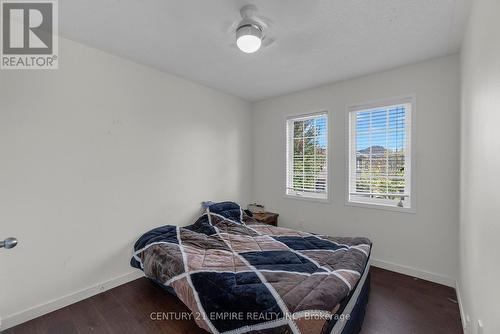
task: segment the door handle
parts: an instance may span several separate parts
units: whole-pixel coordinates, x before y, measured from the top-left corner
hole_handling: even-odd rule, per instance
[[[10,237],[2,241],[0,241],[0,248],[4,248],[9,249],[13,248],[18,244],[18,240],[16,238]]]

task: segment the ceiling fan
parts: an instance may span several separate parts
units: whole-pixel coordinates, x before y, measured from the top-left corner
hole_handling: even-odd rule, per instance
[[[236,46],[245,53],[253,53],[262,48],[268,47],[275,42],[275,39],[270,37],[267,33],[271,25],[271,20],[261,16],[257,15],[257,7],[253,5],[245,5],[240,10],[241,19],[235,21],[229,28],[229,32],[236,34],[236,41],[234,45]]]

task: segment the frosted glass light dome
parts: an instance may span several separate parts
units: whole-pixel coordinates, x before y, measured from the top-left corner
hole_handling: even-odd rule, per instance
[[[262,44],[262,31],[260,27],[254,24],[245,24],[237,28],[236,34],[236,44],[240,50],[246,53],[253,53],[259,50]]]

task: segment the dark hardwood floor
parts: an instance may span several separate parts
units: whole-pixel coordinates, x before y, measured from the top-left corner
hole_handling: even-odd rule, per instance
[[[459,308],[456,302],[457,297],[454,289],[445,286],[378,268],[371,267],[372,275],[370,297],[361,334],[449,334],[463,334]]]
[[[152,321],[150,315],[154,312],[188,312],[187,308],[179,301],[145,279],[141,278],[33,320],[4,331],[5,334],[44,333],[163,333],[207,333],[197,327],[193,320],[166,320]],[[459,334],[463,333],[460,320],[459,312],[454,289],[374,267],[371,267],[372,275],[370,298],[361,334]]]

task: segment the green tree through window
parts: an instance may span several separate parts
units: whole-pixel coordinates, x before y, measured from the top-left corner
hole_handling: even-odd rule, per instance
[[[327,131],[328,121],[326,113],[318,115],[292,119],[288,120],[288,150],[287,173],[287,194],[326,198],[327,188]]]
[[[398,104],[389,104],[385,106],[350,111],[350,154],[349,197],[350,201],[374,204],[389,205],[404,207],[410,207],[410,169],[411,165],[408,159],[410,153],[409,138],[411,103],[407,102]]]

